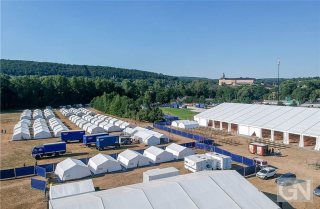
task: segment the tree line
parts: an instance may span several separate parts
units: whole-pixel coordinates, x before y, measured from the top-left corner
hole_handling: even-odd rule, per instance
[[[138,70],[111,67],[101,66],[77,65],[65,64],[46,62],[25,61],[19,60],[11,60],[1,59],[1,69],[2,73],[9,75],[19,76],[26,75],[36,75],[41,76],[56,75],[60,75],[68,77],[78,76],[91,77],[97,77],[110,79],[111,78],[118,79],[116,78],[141,79],[147,79],[151,78],[162,79],[178,79],[174,77],[156,73]]]
[[[144,121],[149,121],[153,122],[157,121],[161,121],[163,117],[163,113],[158,107],[154,107],[147,103],[141,98],[135,100],[126,96],[121,96],[114,92],[109,94],[105,93],[101,96],[95,97],[91,102],[91,106],[96,109],[109,114],[121,117],[130,118],[137,120]]]

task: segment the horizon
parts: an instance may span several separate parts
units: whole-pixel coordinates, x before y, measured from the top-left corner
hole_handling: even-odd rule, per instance
[[[214,79],[219,79],[224,72],[229,77],[277,78],[277,60],[281,59],[280,72],[280,78],[293,78],[320,77],[320,14],[316,11],[320,10],[320,2],[217,2],[213,1],[205,2],[16,2],[2,1],[1,59],[6,59],[81,65],[108,66],[118,68],[133,69],[180,77],[192,77]]]

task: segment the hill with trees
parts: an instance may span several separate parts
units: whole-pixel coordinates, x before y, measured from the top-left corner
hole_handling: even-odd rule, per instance
[[[24,61],[20,60],[11,60],[1,59],[1,69],[2,73],[15,76],[30,75],[46,76],[51,75],[59,75],[69,77],[76,76],[93,77],[97,77],[110,79],[112,78],[116,79],[118,78],[125,79],[123,78],[132,79],[146,79],[150,78],[157,79],[178,79],[174,77],[156,73],[138,70],[110,67],[101,66],[79,65],[64,64],[47,62]]]

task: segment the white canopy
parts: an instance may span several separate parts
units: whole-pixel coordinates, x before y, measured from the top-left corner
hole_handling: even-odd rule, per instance
[[[76,179],[83,178],[91,175],[90,169],[81,161],[79,160],[68,158],[63,161],[57,164],[55,171],[55,174],[59,177],[61,181],[64,181]]]
[[[147,132],[143,131],[138,131],[133,135],[134,139],[136,139],[140,141],[140,143],[144,143],[144,144],[152,146],[160,144],[160,139],[153,135]]]
[[[88,166],[92,173],[96,174],[111,172],[118,171],[122,169],[121,165],[118,161],[111,157],[111,156],[100,153],[89,159]]]
[[[173,154],[160,148],[153,146],[152,146],[143,151],[145,152],[143,154],[143,155],[148,158],[149,158],[151,162],[156,163],[160,163],[172,161],[174,160],[174,158]]]
[[[79,181],[70,183],[65,183],[57,185],[51,185],[50,187],[49,194],[50,200],[60,198],[77,195],[95,191],[94,185],[92,179],[88,179],[88,180]]]
[[[106,125],[102,128],[108,132],[114,132],[121,131],[120,127],[117,126],[109,123],[109,124]]]
[[[167,146],[165,150],[173,154],[174,158],[177,159],[182,159],[187,156],[195,154],[194,153],[194,151],[192,149],[179,145],[175,143],[173,143],[168,146]]]
[[[137,152],[132,150],[128,150],[128,149],[119,154],[117,158],[117,159],[121,164],[124,167],[128,169],[131,168],[140,167],[145,166],[150,164],[149,159]]]
[[[281,209],[275,203],[234,170],[228,171],[206,171],[183,175],[160,179],[159,180],[131,185],[95,192],[51,200],[49,203],[49,209],[85,208],[88,209],[161,209],[175,209],[179,208],[188,209],[219,209],[223,208],[234,209]]]

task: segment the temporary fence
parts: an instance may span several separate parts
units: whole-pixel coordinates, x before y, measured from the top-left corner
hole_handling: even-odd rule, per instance
[[[32,178],[31,179],[31,188],[40,190],[44,192],[45,192],[46,188],[46,186],[47,182],[44,180],[40,180]]]
[[[161,124],[165,124],[163,123],[157,123],[153,124],[153,126],[158,129],[166,131],[170,133],[178,135],[184,137],[189,138],[202,143],[207,144],[214,144],[214,140],[210,138],[207,138],[203,136],[186,132],[179,130],[170,128]]]
[[[231,157],[233,161],[249,166],[250,167],[242,168],[245,170],[237,170],[240,174],[245,176],[249,173],[254,173],[252,169],[256,167],[253,160],[227,151],[215,146],[211,144],[206,144],[201,142],[201,140],[197,140],[199,141],[185,143],[179,145],[191,148],[195,148],[218,153],[226,155]],[[44,164],[36,166],[30,166],[10,169],[0,170],[0,180],[11,179],[33,175],[37,175],[45,177],[45,173],[52,172],[55,170],[57,163],[52,163],[50,164]],[[86,165],[91,157],[86,157],[88,158],[84,158],[78,159]],[[108,154],[113,158],[117,159],[119,153]],[[134,150],[139,153],[143,154],[144,148],[140,150]],[[198,135],[191,136],[199,139],[199,137],[194,137]],[[165,145],[161,147],[165,148]],[[207,139],[210,140],[212,139]]]
[[[35,174],[39,176],[41,176],[45,178],[46,178],[46,168],[40,167],[41,166],[36,166],[35,169]]]

